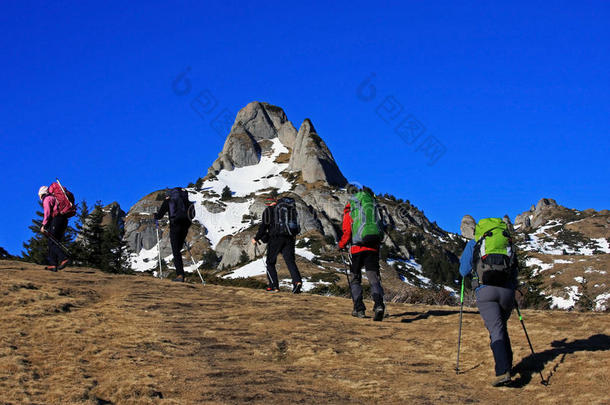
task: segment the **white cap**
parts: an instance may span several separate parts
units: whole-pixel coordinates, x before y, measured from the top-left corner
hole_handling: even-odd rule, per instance
[[[48,187],[46,186],[42,186],[39,188],[38,195],[41,201],[43,197],[43,196],[47,194],[48,194]]]

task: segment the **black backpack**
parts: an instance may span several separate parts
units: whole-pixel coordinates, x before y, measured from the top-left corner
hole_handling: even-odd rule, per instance
[[[188,199],[188,192],[178,187],[173,189],[168,192],[169,200],[169,216],[171,221],[178,222],[189,222],[190,220],[188,211],[189,209],[190,203]]]
[[[293,198],[286,197],[279,199],[273,210],[274,218],[274,234],[282,236],[296,236],[300,231],[295,201]]]

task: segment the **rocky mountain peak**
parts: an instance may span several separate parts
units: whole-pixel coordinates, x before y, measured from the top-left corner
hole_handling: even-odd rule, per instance
[[[253,101],[239,111],[222,150],[217,159],[208,170],[208,175],[216,175],[223,170],[231,171],[236,168],[257,165],[261,160],[262,156],[272,154],[272,140],[277,139],[288,149],[289,159],[288,172],[301,172],[303,181],[307,183],[322,182],[332,186],[343,187],[347,182],[337,165],[332,154],[326,144],[318,134],[310,119],[305,119],[298,132],[288,119],[282,108],[263,102]]]
[[[341,187],[345,186],[347,182],[337,165],[332,154],[326,144],[318,134],[310,119],[306,118],[302,124],[298,132],[289,164],[288,170],[293,171],[301,171],[303,180],[308,183],[314,183],[320,181],[336,186]]]
[[[558,204],[554,199],[546,198],[541,198],[536,205],[532,205],[529,211],[527,211],[519,215],[515,219],[515,226],[519,226],[523,228],[537,227],[545,223],[549,216],[552,216],[554,211],[559,210],[565,210],[565,208]]]
[[[216,160],[208,170],[208,174],[215,175],[222,170],[232,170],[236,168],[254,165],[260,162],[261,156],[267,146],[266,140],[278,138],[285,147],[292,148],[297,132],[293,125],[287,118],[282,108],[266,103],[255,101],[248,104],[239,111],[221,152]]]

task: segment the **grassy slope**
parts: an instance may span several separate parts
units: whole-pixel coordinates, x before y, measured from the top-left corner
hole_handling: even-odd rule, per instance
[[[256,290],[188,284],[177,284],[142,276],[114,276],[78,267],[57,273],[43,271],[39,266],[0,260],[0,404],[35,403],[133,403],[315,403],[517,403],[606,403],[610,385],[607,369],[610,359],[610,318],[608,314],[525,311],[526,324],[535,348],[542,354],[533,363],[517,317],[509,321],[516,361],[529,368],[517,377],[517,388],[489,388],[493,364],[482,320],[473,308],[464,313],[461,375],[454,375],[458,318],[456,308],[389,304],[390,317],[380,323],[350,317],[351,303],[347,299],[283,293],[272,295]],[[546,387],[539,384],[538,368],[551,383]]]

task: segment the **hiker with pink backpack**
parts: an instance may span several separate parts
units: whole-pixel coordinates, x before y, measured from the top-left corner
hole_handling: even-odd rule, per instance
[[[61,270],[70,264],[70,257],[69,252],[61,242],[64,236],[68,226],[68,219],[76,214],[76,208],[73,194],[63,187],[58,180],[49,186],[41,186],[38,192],[38,195],[43,205],[44,215],[40,231],[48,238],[48,265],[44,269],[54,271]]]

